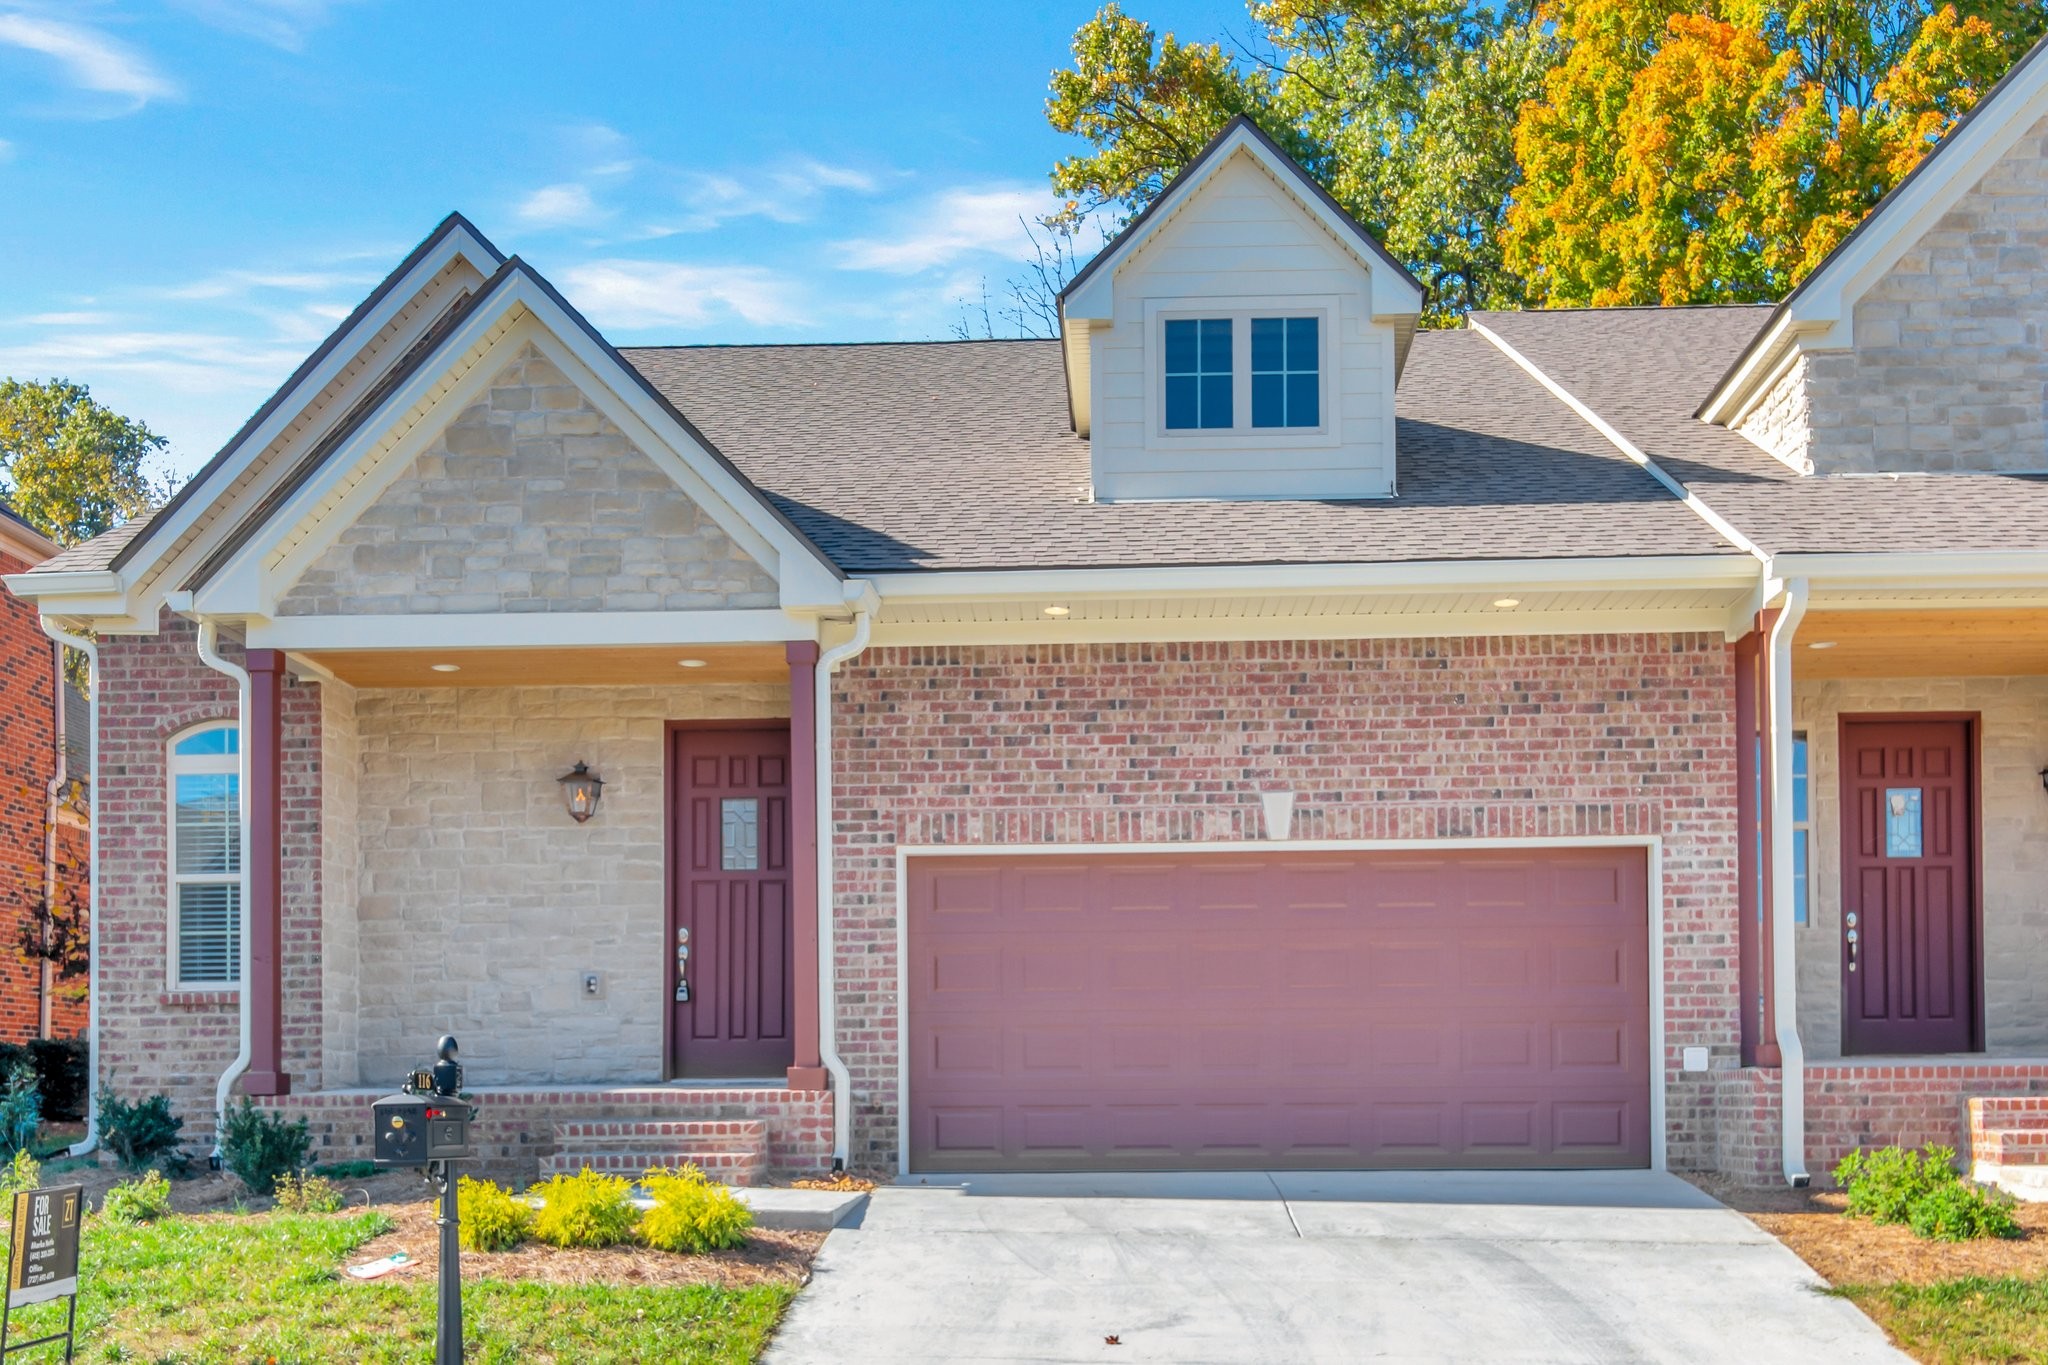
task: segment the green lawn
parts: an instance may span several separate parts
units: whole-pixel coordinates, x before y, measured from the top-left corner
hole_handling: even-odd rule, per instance
[[[348,1253],[391,1227],[384,1214],[372,1211],[346,1216],[255,1215],[198,1220],[178,1218],[134,1228],[89,1221],[83,1246],[79,1360],[184,1365],[200,1362],[431,1362],[435,1303],[432,1281],[391,1284],[350,1281],[338,1271]],[[742,1288],[566,1287],[528,1283],[472,1282],[464,1288],[468,1359],[475,1362],[748,1362],[758,1355],[795,1290],[783,1284]],[[24,1339],[61,1326],[62,1307],[46,1305],[16,1315],[9,1339]],[[45,1347],[18,1357],[24,1362],[61,1359],[61,1349]]]
[[[1979,1362],[2048,1361],[2048,1280],[2013,1277],[1973,1277],[1927,1285],[1898,1284],[1845,1286],[1832,1291],[1852,1301],[1892,1334],[1900,1347],[1920,1361],[1952,1365]]]

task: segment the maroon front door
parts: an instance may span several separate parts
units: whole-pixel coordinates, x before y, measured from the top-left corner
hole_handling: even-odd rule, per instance
[[[1843,1051],[1852,1055],[1929,1054],[1972,1051],[1976,1029],[1975,786],[1971,722],[1963,719],[1870,720],[1844,717],[1841,723]]]
[[[780,1077],[794,1061],[789,844],[789,731],[780,728],[739,730],[678,729],[673,732],[671,815],[674,822],[670,920],[673,1074],[689,1078]]]

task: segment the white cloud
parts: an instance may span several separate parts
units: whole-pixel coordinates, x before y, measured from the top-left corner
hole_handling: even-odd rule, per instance
[[[383,277],[379,274],[356,271],[259,271],[232,270],[221,272],[181,285],[167,287],[156,291],[163,298],[191,301],[239,299],[264,291],[295,293],[317,293],[340,289],[365,289]]]
[[[280,345],[268,345],[228,334],[193,331],[97,331],[81,330],[40,338],[33,342],[0,348],[0,373],[59,374],[91,384],[103,375],[118,374],[175,383],[193,392],[230,393],[274,384],[280,366],[287,372],[301,357],[302,349]]]
[[[11,320],[18,325],[51,327],[80,326],[101,326],[114,322],[117,318],[116,314],[98,311],[62,311],[27,315]]]
[[[210,26],[249,37],[287,51],[301,51],[311,30],[325,23],[335,8],[352,0],[180,0],[180,7]]]
[[[542,228],[585,226],[598,222],[603,216],[586,185],[571,182],[546,186],[530,194],[516,207],[515,212],[522,221]]]
[[[17,47],[52,58],[63,70],[69,82],[80,89],[113,96],[125,102],[120,112],[135,112],[154,99],[175,98],[180,92],[174,83],[155,69],[146,56],[97,29],[20,12],[0,13],[0,45]]]
[[[1044,191],[1016,188],[951,189],[936,196],[907,217],[896,235],[846,240],[834,244],[843,268],[909,274],[949,265],[968,254],[990,253],[1019,258],[1029,253],[1025,224],[1057,209],[1058,204]]]
[[[563,276],[564,293],[600,327],[638,328],[664,326],[697,327],[730,317],[761,327],[803,326],[809,320],[799,304],[795,282],[777,272],[758,266],[701,266],[610,258],[569,269]]]

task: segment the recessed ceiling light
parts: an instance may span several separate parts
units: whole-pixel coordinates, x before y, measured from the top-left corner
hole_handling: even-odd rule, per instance
[[[1507,609],[1517,607],[1521,604],[1521,599],[1514,597],[1504,597],[1493,600],[1492,605],[1497,608]]]
[[[1063,605],[1049,605],[1043,608],[1043,614],[1050,617],[1063,617],[1070,614],[1070,608]]]
[[[684,658],[677,661],[680,666],[686,668],[702,668],[707,666],[708,661],[700,658]]]
[[[1809,643],[1808,649],[1820,650],[1834,648],[1838,642],[1832,641],[1819,641]]]
[[[460,670],[460,665],[449,663],[437,663],[430,666],[433,671],[444,673],[452,673]]]

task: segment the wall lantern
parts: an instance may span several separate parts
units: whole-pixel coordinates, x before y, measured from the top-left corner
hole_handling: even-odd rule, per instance
[[[568,813],[580,824],[590,819],[599,805],[603,779],[589,771],[585,762],[578,761],[572,770],[558,779]]]

